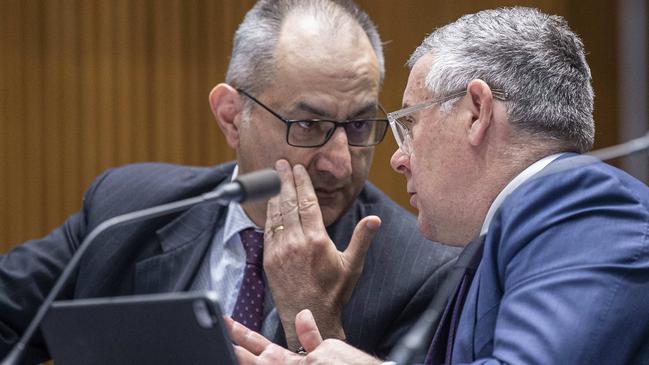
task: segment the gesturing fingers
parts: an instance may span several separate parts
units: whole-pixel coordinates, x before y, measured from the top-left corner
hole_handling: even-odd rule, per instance
[[[307,309],[297,313],[295,325],[299,341],[307,352],[313,351],[323,340],[312,313]]]
[[[281,159],[276,162],[275,166],[281,181],[281,188],[279,196],[279,207],[282,217],[282,222],[288,231],[292,233],[296,233],[301,232],[300,216],[299,215],[296,188],[292,169],[288,161]]]
[[[349,244],[344,253],[345,258],[351,267],[350,271],[359,274],[362,270],[365,257],[374,236],[380,227],[381,221],[378,216],[367,216],[360,221],[356,226]]]
[[[323,232],[325,229],[321,212],[317,197],[310,178],[306,169],[301,165],[296,165],[293,169],[294,178],[297,195],[298,207],[299,212],[304,231],[314,231],[319,230]]]
[[[265,349],[260,355],[255,355],[248,351],[244,348],[239,346],[234,347],[236,357],[240,365],[275,365],[279,364],[288,365],[296,365],[301,363],[304,358],[285,349],[277,345],[273,344]]]
[[[298,364],[303,358],[271,342],[259,333],[255,332],[226,316],[224,316],[226,327],[232,339],[236,344],[234,347],[234,351],[240,365],[253,365]]]
[[[275,233],[283,230],[287,227],[284,227],[281,212],[279,208],[279,198],[280,197],[276,196],[269,199],[267,206],[266,220],[264,232],[265,234],[264,245],[270,242],[273,238]]]
[[[257,359],[259,358],[244,348],[240,346],[235,345],[234,348],[235,355],[237,358],[239,365],[254,365],[258,363]]]
[[[235,321],[228,317],[224,317],[226,327],[231,338],[236,344],[253,354],[258,355],[264,351],[268,346],[273,343],[260,334],[249,329],[243,325]]]

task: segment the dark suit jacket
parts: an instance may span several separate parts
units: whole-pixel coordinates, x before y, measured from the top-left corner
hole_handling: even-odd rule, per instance
[[[452,363],[498,364],[649,364],[649,187],[619,170],[586,157],[556,160],[530,180],[519,187],[508,197],[494,217],[486,237],[483,257],[467,297],[458,326]]]
[[[202,168],[160,164],[136,164],[108,171],[98,177],[86,193],[82,210],[69,218],[63,225],[42,239],[27,242],[0,258],[0,356],[4,356],[25,328],[82,239],[102,221],[124,213],[197,195],[210,191],[230,177],[234,166],[230,163],[212,168]],[[355,225],[364,215],[375,214],[382,218],[383,223],[367,255],[363,273],[352,296],[343,313],[343,324],[350,343],[371,353],[384,356],[424,309],[445,273],[444,268],[459,251],[427,241],[417,233],[415,218],[368,183],[351,209],[327,230],[340,251],[346,248]],[[81,261],[77,272],[60,297],[65,298],[103,297],[188,290],[210,246],[216,227],[223,223],[225,209],[215,203],[205,203],[180,213],[122,227],[102,234],[88,250]],[[37,336],[30,347],[31,362],[48,356],[41,337]]]

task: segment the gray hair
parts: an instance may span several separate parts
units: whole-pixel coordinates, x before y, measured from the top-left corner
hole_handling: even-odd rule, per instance
[[[472,79],[481,79],[493,88],[505,90],[510,97],[506,103],[510,123],[520,130],[535,136],[548,138],[580,152],[591,150],[594,141],[593,100],[594,96],[591,84],[591,73],[585,58],[583,43],[562,17],[545,14],[536,9],[515,7],[489,10],[463,16],[455,22],[438,29],[428,36],[409,58],[408,65],[412,68],[419,58],[427,54],[433,55],[431,68],[426,78],[426,85],[434,95],[442,95],[465,88]]]
[[[363,11],[351,0],[259,0],[247,14],[235,33],[232,55],[226,76],[226,83],[253,93],[259,93],[273,81],[275,68],[275,49],[284,20],[292,11],[300,11],[312,14],[320,21],[327,21],[333,32],[346,22],[355,21],[364,31],[377,57],[380,69],[380,81],[384,76],[384,59],[381,40],[377,30],[367,14]]]

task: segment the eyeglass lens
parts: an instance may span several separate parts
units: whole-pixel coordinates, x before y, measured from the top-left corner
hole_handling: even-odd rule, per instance
[[[369,146],[379,143],[382,139],[387,128],[387,122],[384,120],[361,120],[339,123],[331,121],[318,120],[306,121],[294,121],[289,125],[288,140],[289,144],[297,146],[317,146],[326,143],[333,134],[337,126],[342,126],[345,130],[349,144],[355,146]]]

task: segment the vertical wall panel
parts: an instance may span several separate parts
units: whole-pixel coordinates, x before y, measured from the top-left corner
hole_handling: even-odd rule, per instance
[[[204,95],[204,91],[199,90],[200,64],[199,62],[200,52],[199,36],[201,23],[197,21],[198,17],[199,8],[196,0],[185,1],[180,9],[181,54],[182,60],[182,75],[179,89],[182,93],[181,106],[182,113],[180,127],[185,142],[183,150],[184,156],[187,160],[196,161],[199,159],[199,149],[200,131],[198,123],[200,114],[199,111],[201,107],[205,105]]]
[[[43,90],[44,94],[43,117],[44,122],[42,126],[45,138],[41,141],[47,152],[45,156],[44,176],[45,192],[47,203],[43,205],[46,212],[46,225],[50,225],[59,218],[59,212],[64,211],[63,206],[64,197],[63,172],[64,165],[70,163],[63,159],[62,147],[64,142],[62,139],[65,122],[62,117],[63,97],[64,89],[70,86],[62,84],[63,76],[61,66],[62,60],[61,27],[61,5],[59,1],[44,2],[44,36],[42,46],[44,50],[44,72],[40,76],[44,81]],[[24,95],[30,103],[33,96]],[[31,217],[21,217],[27,221]],[[22,158],[22,155],[16,155],[15,158]]]
[[[45,98],[43,77],[44,55],[43,41],[44,29],[42,20],[43,9],[31,1],[21,2],[21,14],[22,26],[20,43],[24,50],[22,63],[24,71],[23,86],[23,93],[29,97],[21,97],[21,110],[22,118],[18,121],[26,131],[27,137],[22,145],[24,149],[21,153],[23,160],[21,168],[25,173],[22,184],[28,192],[22,204],[25,208],[27,216],[17,217],[25,222],[30,233],[34,234],[38,232],[36,228],[45,225],[46,214],[42,203],[46,201],[45,190],[46,181],[44,160],[47,150],[43,141],[46,137],[42,124],[46,117],[44,113],[44,102]]]
[[[83,189],[79,167],[81,160],[78,145],[81,137],[80,128],[80,114],[81,96],[79,90],[80,81],[78,74],[80,63],[80,47],[79,20],[78,11],[80,0],[73,1],[62,1],[60,17],[58,21],[61,31],[61,39],[58,45],[61,49],[61,68],[60,73],[62,77],[61,84],[56,87],[62,96],[62,108],[60,117],[62,121],[61,137],[62,147],[62,161],[61,168],[63,192],[63,211],[73,211],[79,207],[81,200],[78,192]],[[52,224],[56,224],[57,217]]]
[[[115,60],[113,80],[116,84],[114,98],[114,117],[112,122],[116,127],[116,140],[118,141],[115,153],[115,161],[117,165],[128,163],[133,157],[135,153],[134,148],[134,142],[132,130],[136,128],[132,123],[130,116],[134,114],[133,105],[134,101],[133,88],[133,80],[129,79],[132,72],[130,56],[132,47],[133,40],[132,36],[134,23],[129,18],[130,11],[129,6],[130,1],[126,0],[116,0],[112,2],[114,9],[114,23],[121,24],[119,27],[114,27],[115,35],[115,41],[113,51],[115,55]]]
[[[21,205],[25,198],[22,182],[24,178],[24,171],[21,167],[23,161],[13,157],[18,153],[22,155],[22,131],[20,109],[22,88],[21,77],[23,69],[21,65],[22,60],[21,53],[17,51],[20,46],[20,27],[22,14],[19,1],[0,2],[0,19],[0,45],[8,48],[0,53],[0,82],[2,106],[2,139],[0,146],[3,150],[3,169],[0,173],[0,184],[7,185],[0,189],[3,193],[1,209],[3,221],[0,226],[7,243],[20,236],[25,230],[25,220],[21,215],[29,214]],[[10,120],[16,122],[6,123]]]
[[[79,126],[81,138],[76,145],[77,151],[81,158],[80,173],[85,187],[90,181],[89,176],[96,174],[101,168],[99,152],[100,134],[99,115],[99,76],[98,61],[102,56],[97,48],[98,32],[98,2],[90,1],[80,1],[79,8],[79,30],[80,40],[79,44],[80,52],[80,68],[77,73],[80,80],[80,115]],[[79,146],[84,146],[82,151]]]
[[[7,98],[8,90],[7,71],[10,67],[7,55],[0,55],[0,152],[0,180],[5,182],[0,184],[0,228],[0,253],[8,246],[9,238],[9,233],[6,227],[9,223],[9,194],[8,173],[9,167],[7,137],[9,133],[9,126],[7,122],[9,118]],[[9,27],[8,22],[4,19],[7,15],[0,15],[0,44],[9,44]],[[11,10],[7,1],[4,3],[0,2],[0,14],[6,14]]]
[[[150,78],[148,62],[149,47],[148,38],[151,33],[147,7],[145,1],[134,1],[125,0],[126,12],[130,15],[126,18],[131,27],[127,37],[130,42],[128,50],[124,57],[128,60],[125,72],[128,82],[127,86],[130,91],[130,97],[132,101],[132,114],[123,122],[131,127],[127,130],[131,137],[131,149],[136,161],[144,161],[154,158],[151,154],[151,136],[149,132],[149,124],[156,124],[151,118],[149,88]]]
[[[198,165],[211,165],[233,159],[236,155],[226,144],[210,112],[207,96],[212,87],[224,79],[235,29],[254,1],[172,0],[50,0],[0,0],[0,243],[0,253],[26,239],[41,236],[58,225],[80,206],[83,191],[97,174],[110,167],[137,161],[159,161]],[[408,73],[404,61],[427,33],[465,13],[487,8],[514,4],[536,6],[547,12],[564,15],[585,41],[596,87],[596,119],[600,123],[598,136],[604,145],[617,141],[615,118],[616,101],[614,24],[601,19],[615,19],[613,2],[598,0],[585,4],[577,0],[484,0],[471,2],[415,0],[358,0],[378,26],[384,40],[387,72],[381,99],[387,109],[398,109]],[[396,145],[389,134],[385,142],[377,148],[371,179],[403,205],[408,206],[402,177],[389,169],[388,161]]]
[[[582,2],[571,1],[566,8],[567,18],[571,26],[582,38],[587,51],[587,58],[593,77],[593,85],[595,92],[595,103],[594,118],[596,122],[596,141],[599,146],[605,146],[615,144],[620,138],[616,121],[618,100],[617,95],[617,48],[616,40],[617,22],[615,1],[602,0],[590,1],[587,6]]]
[[[114,41],[116,28],[124,25],[114,22],[114,1],[97,1],[98,6],[96,10],[96,23],[98,27],[98,31],[96,39],[96,50],[99,55],[97,62],[97,81],[95,94],[97,98],[97,112],[96,116],[98,120],[98,145],[99,161],[101,166],[114,166],[115,147],[117,144],[115,133],[117,126],[115,118],[114,101],[115,92],[114,73]]]

